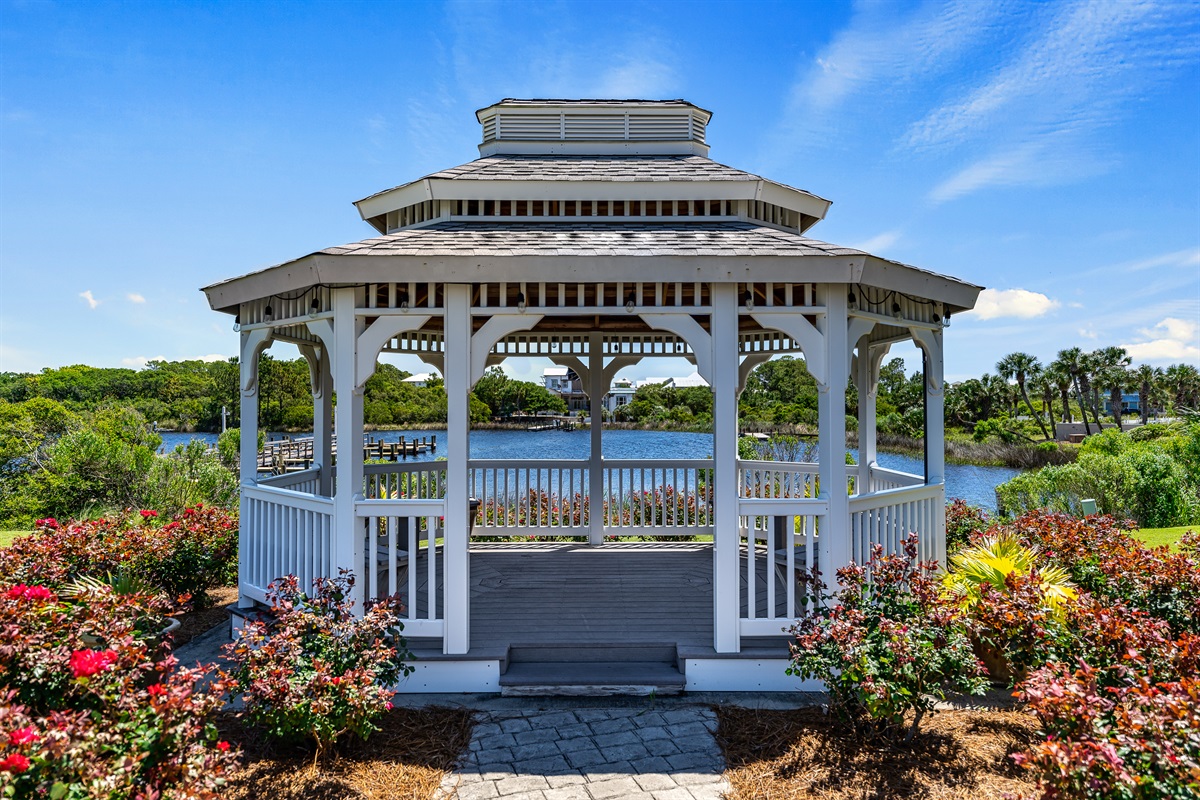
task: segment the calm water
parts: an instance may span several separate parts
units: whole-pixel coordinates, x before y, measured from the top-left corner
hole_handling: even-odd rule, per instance
[[[471,457],[494,459],[587,459],[590,451],[590,434],[589,430],[531,432],[504,430],[472,431],[470,438]],[[710,457],[712,453],[711,434],[659,431],[605,430],[603,437],[604,457],[614,459],[693,459]],[[962,498],[970,504],[995,509],[994,487],[1020,473],[1014,468],[946,464],[947,498]],[[430,461],[445,453],[447,431],[413,431],[372,432],[374,440],[394,442],[402,436],[409,440],[435,436],[439,444],[437,453],[427,452],[415,458],[419,461]],[[916,474],[923,474],[922,458],[886,452],[878,455],[880,466]],[[215,444],[216,434],[183,434],[163,433],[164,448],[171,448],[194,438]],[[271,434],[272,439],[281,438],[284,434]]]

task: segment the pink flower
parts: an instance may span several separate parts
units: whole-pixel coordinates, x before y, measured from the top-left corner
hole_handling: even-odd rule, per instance
[[[77,650],[72,653],[70,660],[70,665],[75,678],[82,678],[91,676],[105,670],[117,660],[118,654],[111,650]]]
[[[142,509],[140,513],[143,519],[147,519],[154,518],[158,516],[158,512],[151,510]]]
[[[53,599],[54,595],[47,587],[39,585],[31,586],[24,584],[18,584],[11,588],[5,595],[11,599],[17,599],[21,598],[42,601],[49,601]]]
[[[36,519],[35,526],[39,528],[46,528],[54,530],[58,529],[61,526],[55,518],[46,518],[37,520]]]
[[[13,731],[9,736],[8,740],[10,745],[19,746],[34,743],[39,737],[33,727],[25,727]]]
[[[31,763],[29,759],[23,755],[19,754],[14,754],[0,761],[0,771],[6,771],[12,773],[20,773],[25,771],[30,767]]]
[[[385,703],[385,710],[390,711],[393,709],[393,703],[389,701]]]

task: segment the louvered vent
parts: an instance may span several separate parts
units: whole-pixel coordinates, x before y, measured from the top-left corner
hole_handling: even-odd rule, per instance
[[[621,114],[613,115],[569,115],[564,115],[565,139],[570,140],[622,140],[626,138],[625,131],[625,115]]]
[[[514,115],[502,114],[497,116],[498,122],[497,138],[511,140],[556,140],[562,138],[562,119],[560,114],[532,115],[532,114]]]
[[[702,143],[706,142],[706,123],[703,118],[696,115],[692,115],[692,139]]]
[[[493,141],[496,137],[497,122],[495,117],[489,117],[483,121],[483,133],[484,141]]]
[[[689,140],[689,116],[677,115],[630,115],[629,120],[629,139],[645,141],[658,140]]]

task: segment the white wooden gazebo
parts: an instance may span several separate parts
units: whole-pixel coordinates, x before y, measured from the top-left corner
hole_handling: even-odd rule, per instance
[[[508,100],[478,111],[483,133],[479,159],[372,195],[355,204],[378,235],[205,287],[212,308],[235,316],[241,337],[242,443],[240,606],[260,604],[270,580],[292,572],[305,580],[347,569],[359,576],[358,599],[400,592],[407,606],[406,630],[422,657],[401,691],[497,691],[525,663],[526,684],[554,683],[563,662],[625,661],[643,663],[662,651],[689,690],[788,689],[783,631],[800,612],[796,573],[817,562],[825,574],[865,556],[874,541],[893,549],[907,531],[918,531],[924,557],[944,556],[942,337],[951,315],[973,306],[980,287],[806,236],[830,206],[819,197],[710,160],[705,136],[711,113],[684,101]],[[514,357],[545,357],[584,376],[594,418],[616,372],[645,358],[689,358],[714,392],[713,454],[705,460],[614,461],[601,457],[602,426],[592,425],[589,460],[492,461],[469,458],[468,392],[489,365]],[[363,436],[363,388],[382,352],[415,355],[444,375],[448,422],[443,462],[364,464],[357,447]],[[819,463],[744,462],[738,458],[738,396],[750,369],[779,354],[802,354],[819,388]],[[315,413],[313,466],[301,472],[260,478],[257,452],[258,356],[275,341],[295,343],[310,364]],[[926,475],[883,470],[875,462],[875,390],[881,361],[893,343],[912,340],[923,352],[926,378]],[[851,379],[859,389],[859,464],[846,466],[844,396]],[[609,683],[657,683],[618,675]],[[472,531],[470,499],[482,502]]]

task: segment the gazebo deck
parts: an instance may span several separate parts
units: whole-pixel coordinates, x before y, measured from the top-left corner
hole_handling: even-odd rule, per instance
[[[601,546],[556,542],[475,543],[471,544],[471,649],[473,655],[503,653],[507,648],[544,645],[659,645],[711,652],[713,641],[713,545],[709,542],[607,542]],[[760,551],[756,573],[757,616],[766,617],[766,568]],[[427,597],[427,558],[423,551],[417,560],[418,617],[427,613],[422,599]],[[771,569],[775,583],[776,615],[783,617],[786,593],[779,570]],[[745,616],[746,551],[743,545],[740,565],[742,603],[741,616]]]

